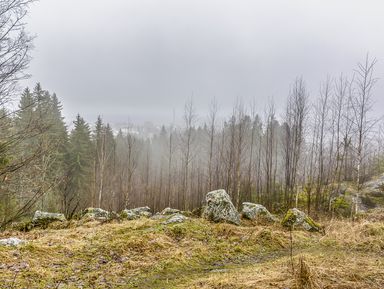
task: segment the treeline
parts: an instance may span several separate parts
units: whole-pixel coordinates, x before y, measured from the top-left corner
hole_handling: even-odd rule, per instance
[[[112,128],[99,117],[93,125],[88,125],[79,114],[75,120],[73,128],[69,133],[61,114],[62,107],[56,95],[42,89],[38,83],[32,92],[27,88],[21,96],[18,110],[12,115],[3,107],[1,121],[1,137],[3,150],[1,161],[2,174],[0,212],[3,222],[23,215],[35,209],[64,212],[69,218],[78,211],[90,206],[117,211],[127,208],[148,205],[156,211],[168,206],[191,211],[202,206],[205,194],[212,189],[224,188],[229,192],[237,207],[244,201],[262,203],[275,212],[297,205],[304,206],[309,211],[330,211],[333,199],[338,196],[341,182],[348,181],[355,184],[358,192],[366,179],[382,171],[382,147],[377,121],[369,117],[372,106],[373,70],[375,61],[371,62],[367,58],[365,64],[359,65],[352,80],[342,76],[337,79],[328,78],[321,86],[318,97],[311,101],[303,79],[297,79],[293,84],[286,103],[285,113],[281,120],[277,119],[274,104],[270,103],[262,116],[256,113],[257,106],[247,107],[240,102],[235,105],[232,115],[223,120],[218,118],[218,104],[213,100],[207,121],[198,123],[192,101],[186,102],[182,126],[163,126],[157,135],[144,137],[129,129],[114,134]]]
[[[274,103],[270,103],[262,115],[255,112],[261,108],[255,105],[247,106],[240,102],[235,105],[232,115],[223,120],[218,117],[218,104],[214,101],[211,106],[209,115],[205,123],[198,120],[192,101],[186,102],[182,126],[169,125],[162,127],[159,133],[150,138],[144,138],[128,129],[117,133],[99,117],[94,125],[87,124],[79,114],[75,120],[73,129],[69,132],[61,113],[62,107],[56,95],[42,89],[39,83],[31,92],[28,88],[23,92],[17,109],[12,109],[12,102],[20,80],[28,77],[24,72],[29,65],[33,38],[24,31],[24,20],[32,0],[4,0],[0,6],[0,137],[0,228],[38,209],[50,211],[62,211],[69,218],[82,209],[90,206],[119,211],[125,208],[147,205],[157,211],[167,206],[188,210],[199,208],[202,204],[205,193],[213,189],[224,188],[229,192],[237,207],[244,201],[262,203],[275,212],[294,206],[305,206],[307,211],[326,212],[331,210],[334,198],[338,196],[341,182],[347,181],[354,184],[357,191],[355,200],[359,198],[362,183],[371,176],[383,171],[383,153],[382,132],[377,119],[371,118],[373,88],[376,82],[373,73],[376,61],[368,58],[356,68],[351,77],[327,78],[316,95],[310,96],[303,80],[299,78],[293,83],[286,102],[284,114],[277,118]]]

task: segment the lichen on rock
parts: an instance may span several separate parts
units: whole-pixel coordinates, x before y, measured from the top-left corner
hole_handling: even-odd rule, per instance
[[[150,217],[152,216],[151,209],[147,206],[145,207],[140,207],[132,209],[126,209],[121,213],[121,217],[131,220],[137,219],[141,217]]]
[[[37,210],[34,215],[32,222],[33,227],[37,226],[41,226],[44,227],[48,225],[50,223],[58,221],[62,222],[66,221],[64,214],[59,213],[55,213],[45,212]]]
[[[262,220],[266,220],[270,222],[276,222],[277,218],[270,213],[263,205],[248,202],[244,202],[241,214],[243,218],[246,218],[252,220],[256,220],[258,219]]]
[[[94,208],[90,207],[86,209],[85,209],[83,213],[83,219],[103,220],[107,220],[109,218],[110,214],[111,213],[107,211],[100,208]]]
[[[221,189],[207,193],[206,198],[206,206],[203,213],[203,217],[211,221],[216,222],[225,222],[234,224],[239,225],[240,223],[240,217],[238,212],[231,201],[230,197],[225,190]]]
[[[186,217],[183,215],[179,213],[177,213],[175,214],[170,216],[167,220],[163,222],[163,224],[168,224],[179,223],[183,223],[186,219],[187,221],[187,217]]]

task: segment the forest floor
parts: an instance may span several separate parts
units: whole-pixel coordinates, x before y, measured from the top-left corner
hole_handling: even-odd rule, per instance
[[[0,288],[378,288],[384,288],[384,210],[374,210],[360,217],[357,221],[320,219],[325,227],[325,234],[311,233],[299,230],[293,231],[292,235],[278,224],[271,225],[245,222],[240,226],[225,224],[213,224],[201,219],[190,218],[184,223],[169,225],[162,225],[161,220],[143,219],[102,224],[97,222],[54,224],[47,229],[36,229],[26,233],[15,231],[7,231],[0,233],[0,238],[15,237],[26,240],[27,244],[16,247],[0,247]],[[293,245],[291,254],[291,239]]]

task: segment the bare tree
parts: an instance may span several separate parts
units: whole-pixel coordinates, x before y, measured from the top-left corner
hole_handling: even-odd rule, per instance
[[[188,200],[187,198],[189,194],[189,175],[190,165],[193,157],[193,153],[192,149],[194,138],[194,127],[196,120],[196,116],[192,98],[186,102],[184,109],[184,116],[185,130],[182,139],[183,163],[183,172],[184,170],[183,179],[183,183],[182,194],[183,192],[182,201],[182,206],[187,210],[187,204]]]
[[[255,100],[253,100],[253,102],[251,106],[251,114],[252,126],[250,136],[250,150],[248,166],[248,170],[247,174],[248,174],[247,184],[248,196],[247,196],[249,201],[252,201],[252,178],[255,167],[255,163],[254,165],[255,159],[255,153],[256,145],[255,147],[256,141],[256,137],[258,130],[259,121],[258,117],[256,113],[256,107]],[[260,138],[260,135],[257,136]]]
[[[361,187],[362,167],[365,156],[364,148],[369,134],[377,121],[373,119],[369,118],[369,113],[372,109],[373,102],[372,97],[372,90],[377,80],[377,79],[373,77],[374,67],[376,63],[376,59],[370,60],[368,54],[364,62],[365,63],[359,63],[357,68],[355,71],[356,75],[354,84],[355,88],[351,95],[351,102],[353,113],[353,123],[357,134],[356,145],[356,156],[357,162],[356,167],[357,175],[356,173],[357,198],[359,198]]]
[[[33,47],[32,42],[33,38],[25,32],[25,26],[24,19],[27,14],[29,6],[34,1],[24,0],[5,0],[0,3],[0,78],[0,105],[4,105],[16,91],[18,81],[29,76],[24,73],[30,62],[30,52]]]
[[[235,146],[236,150],[235,155],[235,160],[234,183],[235,201],[235,205],[238,209],[240,207],[241,191],[242,170],[241,165],[243,162],[245,146],[245,133],[246,127],[245,114],[244,107],[241,101],[239,101],[235,109],[235,121],[237,118],[237,125],[235,122]]]
[[[208,172],[208,188],[210,192],[212,189],[212,183],[213,171],[212,173],[213,167],[213,161],[214,145],[216,122],[217,112],[218,108],[216,99],[213,99],[212,103],[211,104],[209,118],[209,141]]]
[[[20,80],[28,77],[24,70],[29,66],[30,58],[30,52],[33,47],[32,42],[33,38],[25,30],[25,24],[24,20],[27,14],[29,6],[33,1],[24,0],[5,0],[0,2],[0,109],[4,111],[0,119],[0,129],[4,129],[4,124],[10,116],[13,116],[27,107],[21,108],[17,111],[10,111],[4,110],[6,105],[18,91],[17,85]],[[39,147],[26,158],[9,158],[9,154],[16,149],[27,139],[40,133],[36,128],[34,124],[32,124],[21,131],[6,133],[0,140],[0,158],[1,162],[0,167],[1,186],[3,186],[10,177],[23,168],[27,167],[36,159],[43,155]],[[15,214],[8,213],[5,219],[1,221],[0,228],[14,219],[24,215],[41,197],[45,192],[39,188],[25,203],[20,206]]]
[[[295,81],[288,100],[284,125],[285,131],[283,143],[284,143],[284,155],[285,177],[285,201],[288,206],[292,206],[293,197],[293,193],[295,193],[298,167],[303,141],[304,122],[307,112],[307,104],[308,94],[304,82],[302,78],[297,78]]]
[[[272,196],[274,193],[273,183],[274,159],[275,137],[275,108],[273,103],[271,102],[268,106],[266,113],[265,130],[264,158],[265,162],[264,161],[265,169],[265,184],[266,202],[269,207],[271,207],[272,201]]]
[[[322,201],[322,189],[324,185],[325,171],[324,165],[325,157],[325,142],[327,123],[329,111],[329,101],[332,91],[331,83],[331,79],[328,77],[326,81],[322,85],[320,91],[320,97],[316,109],[316,113],[318,120],[317,124],[319,129],[318,134],[318,170],[316,192],[316,197],[315,208],[317,212]]]

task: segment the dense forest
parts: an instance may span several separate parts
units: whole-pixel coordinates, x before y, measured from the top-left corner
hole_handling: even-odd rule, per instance
[[[28,67],[33,38],[23,31],[23,21],[30,1],[4,1],[0,7],[0,103],[1,107],[0,128],[0,227],[37,210],[64,212],[69,219],[79,211],[88,207],[98,207],[115,211],[146,205],[157,211],[167,206],[191,211],[202,207],[206,192],[223,187],[230,195],[238,208],[244,200],[263,204],[270,210],[278,212],[297,205],[310,212],[330,212],[338,196],[341,182],[355,183],[358,198],[362,182],[383,171],[383,144],[381,120],[372,116],[376,78],[373,72],[377,61],[367,56],[350,74],[327,78],[321,84],[318,92],[310,92],[301,76],[293,81],[285,104],[279,104],[278,110],[272,100],[267,108],[260,108],[256,103],[249,105],[238,99],[231,114],[224,119],[219,116],[220,101],[213,100],[207,116],[197,115],[192,99],[186,102],[181,125],[171,124],[162,126],[158,134],[144,138],[128,129],[116,132],[100,117],[92,124],[86,122],[79,113],[70,129],[62,115],[62,106],[57,95],[45,90],[38,83],[33,89],[26,88],[21,94],[18,88],[19,81],[27,76],[24,71]],[[282,115],[277,115],[276,110],[285,111]],[[16,108],[13,104],[16,98],[19,102]]]
[[[341,182],[346,181],[359,184],[382,171],[382,147],[378,122],[369,115],[372,104],[373,63],[367,59],[364,64],[359,65],[352,80],[342,77],[335,79],[328,78],[321,86],[319,96],[312,101],[302,79],[298,79],[293,83],[282,120],[277,119],[273,102],[268,106],[263,116],[256,114],[256,106],[248,107],[238,102],[233,110],[233,114],[223,121],[218,118],[218,104],[213,100],[207,122],[199,123],[192,101],[188,101],[185,106],[183,126],[163,126],[158,134],[151,137],[143,137],[128,129],[114,134],[113,129],[99,117],[94,124],[88,124],[79,114],[74,121],[72,130],[68,131],[61,113],[62,107],[56,95],[44,90],[38,83],[33,90],[25,89],[20,98],[18,109],[12,112],[3,107],[1,121],[2,131],[2,174],[1,214],[3,222],[28,213],[36,209],[65,212],[68,217],[87,207],[100,207],[116,211],[139,206],[148,205],[156,211],[168,206],[191,211],[202,206],[205,194],[212,189],[225,188],[230,194],[238,208],[244,200],[264,204],[274,212],[298,205],[304,206],[307,211],[325,212],[331,210]]]

